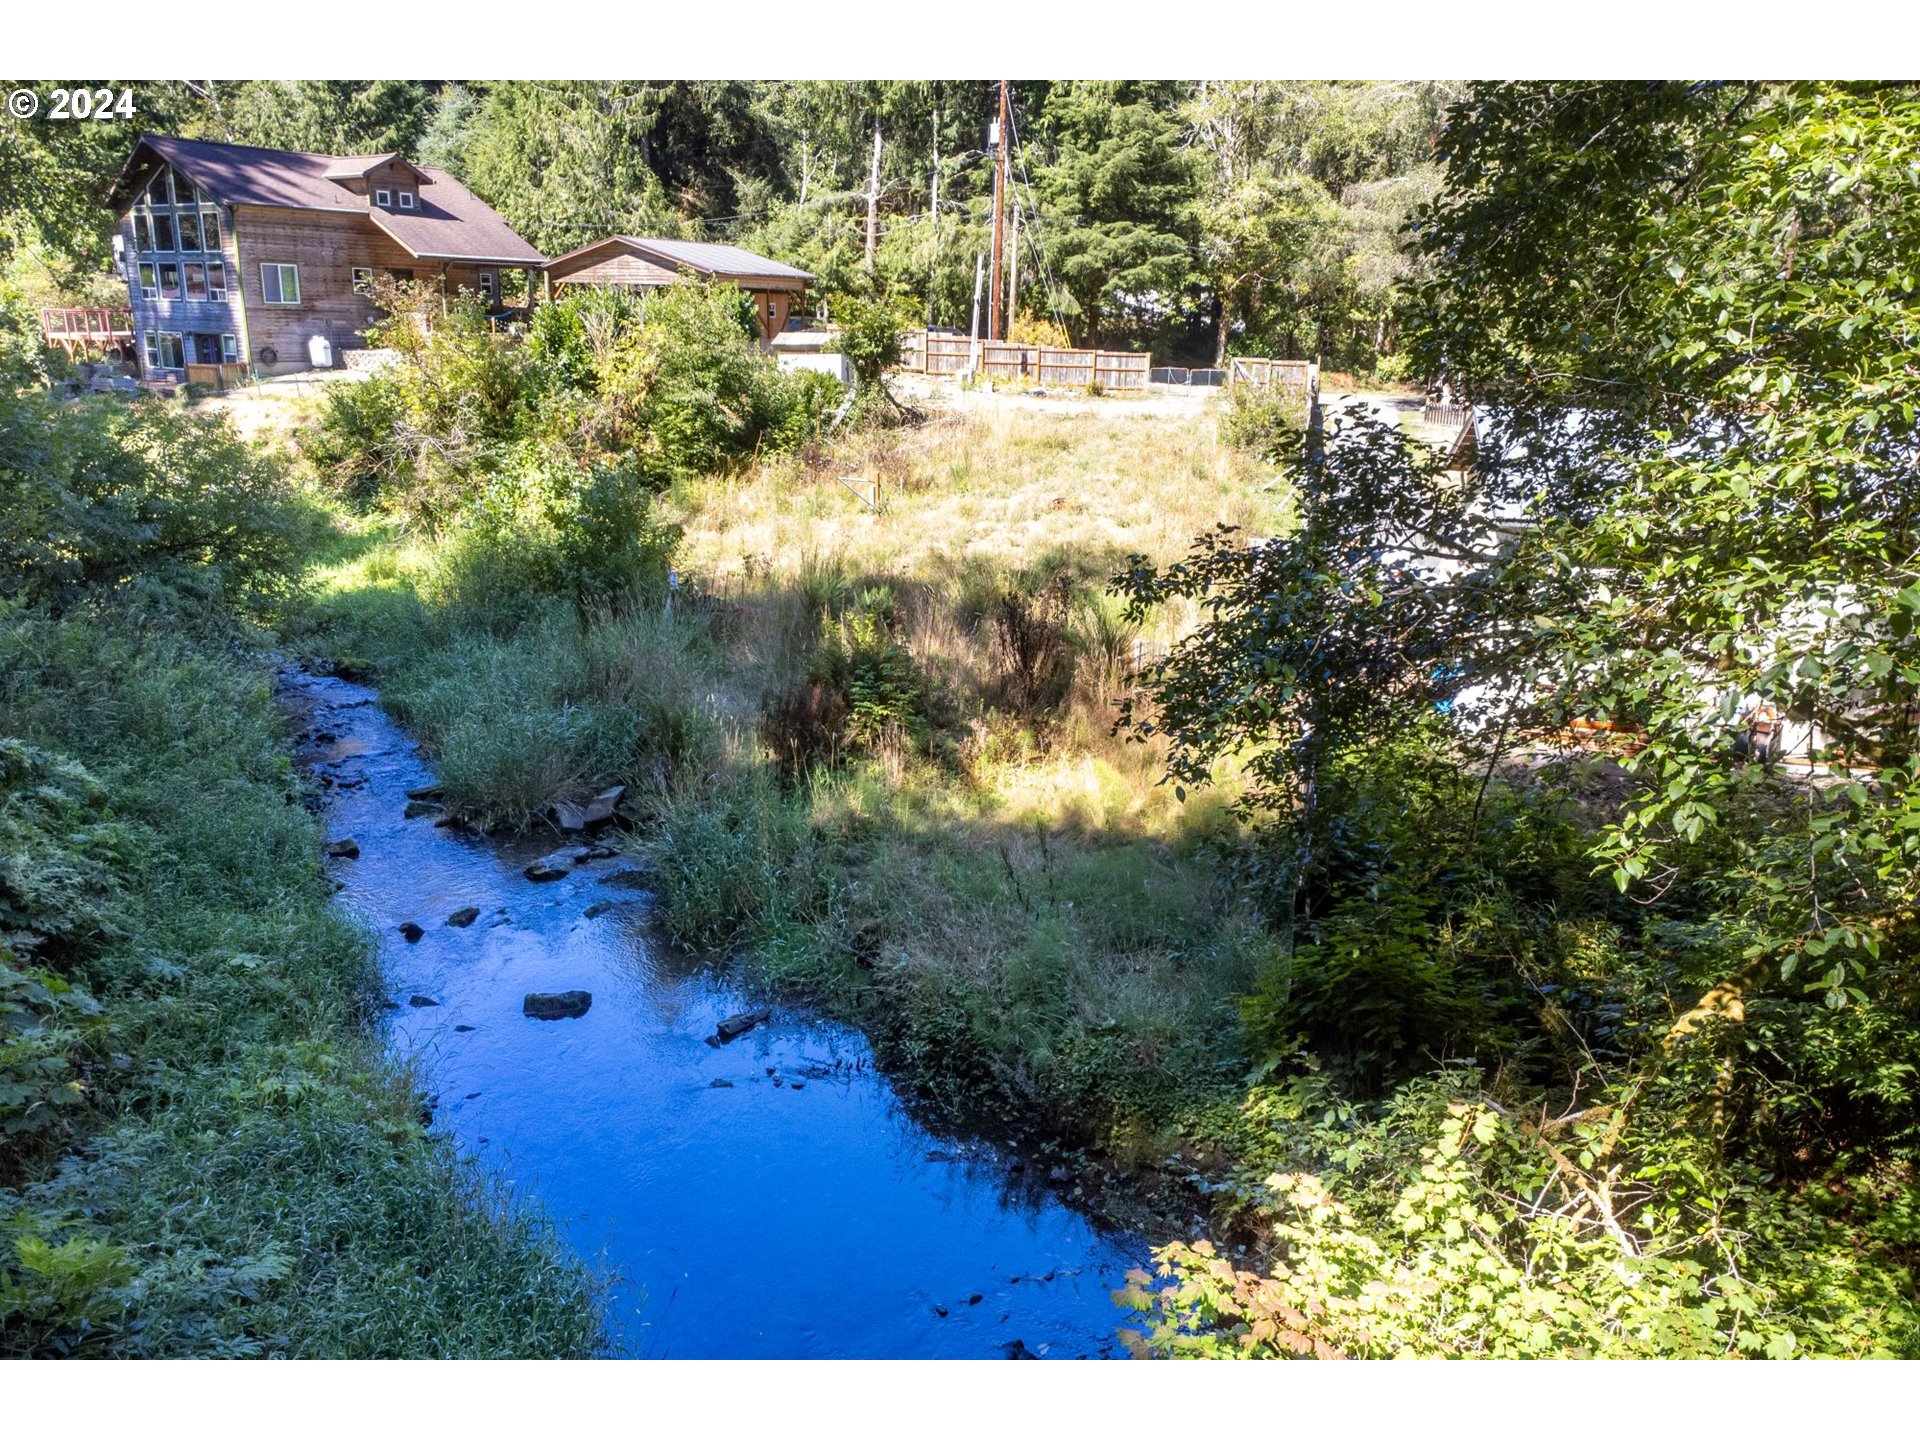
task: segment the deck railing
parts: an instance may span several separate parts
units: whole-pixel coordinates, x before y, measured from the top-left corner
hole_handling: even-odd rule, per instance
[[[107,307],[48,307],[41,310],[42,333],[44,342],[70,350],[130,348],[135,340],[131,312]]]

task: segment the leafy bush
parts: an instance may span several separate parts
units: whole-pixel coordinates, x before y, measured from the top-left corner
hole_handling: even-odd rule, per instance
[[[1302,402],[1289,390],[1281,386],[1261,387],[1249,384],[1236,384],[1228,387],[1219,422],[1220,439],[1224,444],[1243,450],[1268,463],[1279,463],[1295,455],[1306,425]]]
[[[315,529],[314,515],[291,491],[279,464],[239,439],[227,421],[184,415],[158,404],[99,397],[64,405],[31,393],[0,392],[0,595],[58,609],[140,585],[212,605],[255,606],[284,596]]]
[[[1273,1205],[1272,1264],[1265,1275],[1220,1255],[1206,1240],[1159,1250],[1160,1283],[1135,1271],[1123,1299],[1150,1321],[1131,1341],[1142,1352],[1221,1357],[1509,1357],[1912,1356],[1920,1345],[1920,1319],[1899,1254],[1918,1234],[1911,1211],[1888,1194],[1866,1197],[1875,1222],[1840,1224],[1817,1202],[1783,1200],[1752,1174],[1701,1186],[1698,1149],[1670,1128],[1670,1117],[1649,1117],[1645,1134],[1658,1145],[1641,1156],[1625,1141],[1624,1115],[1612,1111],[1539,1121],[1470,1095],[1478,1076],[1457,1070],[1453,1077],[1412,1087],[1376,1122],[1320,1125],[1305,1154],[1336,1175],[1328,1148],[1383,1157],[1384,1193],[1376,1196],[1301,1170],[1273,1174],[1259,1184]],[[1409,1164],[1398,1157],[1408,1139],[1420,1147]]]
[[[501,598],[563,597],[584,605],[661,594],[678,531],[654,516],[652,488],[632,469],[583,465],[572,457],[533,442],[523,442],[488,474],[448,541],[441,558],[439,591],[449,602],[476,610],[498,605]]]
[[[846,397],[840,382],[832,376],[818,371],[765,369],[755,400],[755,424],[761,451],[766,454],[796,453],[824,432]]]
[[[354,508],[364,511],[385,500],[403,508],[416,474],[414,449],[406,443],[408,409],[399,381],[384,373],[375,373],[353,383],[331,384],[324,389],[316,422],[299,430],[296,443],[303,459]]]

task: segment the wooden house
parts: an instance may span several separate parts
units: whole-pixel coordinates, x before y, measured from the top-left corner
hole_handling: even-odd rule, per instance
[[[142,135],[109,196],[119,220],[114,251],[127,282],[142,372],[150,379],[226,378],[237,369],[273,373],[309,368],[320,339],[332,354],[364,344],[360,333],[380,318],[369,292],[375,275],[434,283],[447,295],[465,289],[498,306],[503,272],[538,273],[545,259],[497,214],[445,171],[390,154],[344,157]]]
[[[572,285],[597,285],[646,290],[668,285],[686,276],[733,283],[753,296],[763,344],[782,332],[813,276],[808,272],[730,245],[614,235],[581,247],[547,262],[546,277],[555,294]]]

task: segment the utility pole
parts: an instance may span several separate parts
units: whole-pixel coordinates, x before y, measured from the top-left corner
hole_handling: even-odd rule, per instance
[[[1009,260],[1009,277],[1007,298],[1006,323],[1009,336],[1012,328],[1017,322],[1017,305],[1022,212],[1017,201],[1013,208],[1012,233]]]
[[[993,137],[996,160],[994,191],[989,329],[988,338],[995,340],[1004,338],[1002,307],[1002,286],[1007,176],[1009,117],[1008,81],[1002,80],[999,84],[999,118],[994,128]]]
[[[873,268],[876,239],[877,204],[879,189],[879,176],[882,145],[882,137],[879,121],[876,116],[874,131],[874,146],[867,195],[867,214],[865,256],[865,268],[870,274]]]
[[[981,253],[976,255],[976,276],[973,294],[972,313],[970,332],[970,367],[977,367],[979,361],[980,313],[986,254]]]

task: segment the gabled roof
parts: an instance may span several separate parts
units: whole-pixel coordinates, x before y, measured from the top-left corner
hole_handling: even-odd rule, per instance
[[[669,268],[686,268],[705,276],[729,279],[756,278],[810,281],[815,278],[811,273],[731,245],[651,237],[612,235],[578,248],[548,263],[557,265],[609,245],[624,246]]]
[[[422,184],[433,183],[425,170],[402,157],[396,152],[386,152],[378,155],[336,157],[324,173],[327,179],[337,181],[363,178],[376,168],[396,160],[416,177]]]
[[[126,202],[143,157],[156,156],[187,176],[220,203],[364,215],[415,256],[424,259],[479,261],[511,266],[541,266],[545,259],[495,212],[443,169],[412,166],[424,178],[416,211],[382,211],[339,182],[346,178],[356,178],[392,156],[346,157],[184,139],[143,134],[108,198],[115,206]]]

